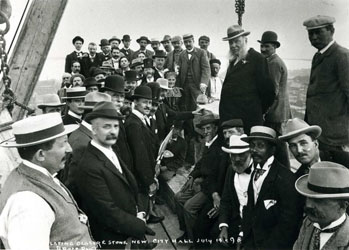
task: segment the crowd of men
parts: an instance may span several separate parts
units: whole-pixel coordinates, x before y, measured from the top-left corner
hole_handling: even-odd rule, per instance
[[[155,235],[149,224],[162,222],[165,218],[157,213],[156,205],[164,202],[159,193],[159,182],[170,180],[181,166],[191,170],[187,181],[175,196],[176,208],[180,229],[184,232],[175,242],[190,244],[192,249],[332,249],[349,249],[349,222],[346,211],[349,203],[349,51],[333,41],[335,18],[326,16],[317,16],[304,21],[311,45],[319,50],[313,58],[306,104],[305,119],[292,118],[287,89],[287,67],[275,50],[281,46],[275,31],[265,31],[259,40],[261,53],[247,47],[247,38],[250,33],[238,25],[229,26],[223,40],[229,42],[229,64],[225,78],[221,80],[218,75],[221,63],[208,48],[211,39],[205,35],[199,38],[199,48],[195,47],[195,40],[192,34],[149,40],[145,35],[136,40],[140,47],[137,52],[130,49],[131,37],[127,35],[100,40],[100,54],[95,43],[88,43],[88,53],[81,51],[85,40],[78,35],[72,40],[75,50],[67,56],[61,87],[56,94],[44,95],[38,107],[43,114],[29,117],[12,124],[14,138],[0,143],[4,147],[16,147],[23,162],[12,171],[1,191],[0,200],[0,236],[4,247],[12,249],[71,249],[88,248],[117,249],[121,248],[148,249],[156,248],[156,242],[147,241],[147,235]],[[219,101],[219,115],[203,109],[197,105]],[[289,151],[301,166],[294,172],[290,162]],[[153,50],[146,49],[150,43]]]

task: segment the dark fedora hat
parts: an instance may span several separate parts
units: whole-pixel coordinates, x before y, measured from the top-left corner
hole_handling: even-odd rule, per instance
[[[146,42],[149,44],[152,42],[147,38],[149,37],[143,36],[142,36],[135,41],[138,43],[142,40],[148,41]]]
[[[121,43],[121,39],[117,38],[119,37],[113,36],[109,39],[109,43],[111,43],[113,41],[119,41],[117,42]]]
[[[105,101],[101,101],[103,102],[98,102],[94,107],[92,111],[86,115],[85,120],[86,122],[90,123],[91,120],[98,118],[105,118],[121,120],[124,119],[124,116],[120,115],[116,109],[114,104],[111,102]]]
[[[207,114],[203,116],[202,115],[200,122],[195,126],[198,128],[202,128],[202,126],[209,124],[214,124],[218,125],[219,121],[219,117],[218,115],[213,113],[208,113],[210,114]]]
[[[250,34],[250,32],[249,31],[245,31],[240,25],[233,25],[229,27],[228,26],[227,33],[227,37],[225,37],[221,40],[226,41],[228,41],[236,38],[242,36],[246,36]]]
[[[207,36],[205,35],[201,35],[203,36],[200,36],[198,40],[200,40],[198,41],[202,40],[210,42],[210,38]]]
[[[72,40],[72,42],[74,45],[76,41],[81,41],[83,45],[84,42],[84,39],[83,38],[79,36],[75,36]]]
[[[134,60],[133,58],[130,68],[135,68],[136,66],[143,65],[143,60],[140,58],[135,58]]]
[[[129,82],[134,81],[135,81],[139,80],[137,71],[133,70],[127,70],[129,71],[125,71],[125,78],[124,76],[125,81]]]
[[[169,35],[165,35],[162,40],[161,43],[167,42],[171,42],[171,36]]]
[[[156,58],[166,58],[167,56],[165,51],[161,50],[157,50],[153,56],[154,60]]]
[[[102,46],[110,45],[109,41],[107,40],[109,39],[101,39],[99,46],[103,47]]]
[[[90,71],[90,75],[94,77],[100,74],[106,75],[106,72],[98,67],[91,67]]]
[[[250,140],[257,139],[261,139],[266,140],[270,142],[275,143],[277,142],[276,133],[274,129],[264,126],[254,126],[251,128],[250,135],[244,138],[241,139],[246,142],[250,142]]]
[[[280,43],[281,42],[277,41],[278,37],[276,33],[272,31],[267,31],[263,33],[261,40],[258,40],[258,42],[262,44],[269,43],[275,44],[277,47],[278,48],[280,47]]]
[[[109,75],[111,76],[107,76],[104,80],[104,87],[101,88],[101,92],[103,92],[107,90],[110,91],[118,93],[125,93],[125,85],[123,77],[122,77],[118,75]]]
[[[152,99],[152,91],[150,87],[143,85],[142,85],[135,88],[134,93],[131,97],[132,100],[140,98],[148,99]]]
[[[151,87],[152,95],[152,101],[156,103],[160,103],[160,93],[161,87],[160,89],[160,84],[156,82],[150,82],[145,85],[149,87],[150,89]]]
[[[242,119],[232,119],[230,120],[225,121],[221,124],[221,128],[224,129],[238,127],[243,127],[243,123]]]
[[[149,58],[146,58],[143,60],[144,68],[153,68],[154,64],[154,63],[153,59]]]
[[[94,77],[89,77],[85,79],[83,86],[87,88],[91,86],[96,86],[100,87],[102,85],[99,81],[98,83]]]
[[[122,41],[131,41],[130,35],[126,34],[124,35],[123,36]]]

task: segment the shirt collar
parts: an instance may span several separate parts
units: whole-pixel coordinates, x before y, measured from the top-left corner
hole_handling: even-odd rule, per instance
[[[142,113],[135,109],[133,109],[132,112],[134,114],[140,119],[141,119],[141,120],[145,125],[145,118],[143,117],[145,117]]]
[[[36,170],[46,175],[46,176],[54,178],[54,176],[50,174],[47,170],[48,169],[46,169],[31,162],[27,160],[23,160],[23,164],[26,165],[26,166]]]
[[[217,135],[210,141],[205,143],[205,147],[206,146],[209,148],[217,138],[219,136]]]
[[[333,39],[328,45],[319,51],[319,53],[324,54],[335,41]]]
[[[79,115],[75,113],[70,110],[68,111],[68,115],[69,115],[75,118],[81,119],[82,115]]]
[[[75,50],[75,53],[82,53],[81,49],[80,51]]]
[[[91,145],[92,145],[98,149],[106,155],[111,154],[109,153],[113,152],[110,146],[110,148],[107,148],[101,145],[96,141],[94,140],[96,139],[92,139],[91,141]]]
[[[194,50],[194,46],[191,50],[187,50],[188,53],[192,53]]]
[[[317,223],[313,223],[314,227],[315,227],[321,230],[330,229],[340,225],[341,224],[346,220],[346,214],[344,213],[340,218],[334,221],[327,226],[321,229],[320,225]]]
[[[272,156],[269,158],[268,159],[261,168],[261,169],[268,170],[273,162],[274,160],[274,156]],[[260,166],[259,164],[256,166]]]
[[[90,131],[92,131],[92,125],[88,123],[84,120],[81,122],[81,125],[85,127]]]

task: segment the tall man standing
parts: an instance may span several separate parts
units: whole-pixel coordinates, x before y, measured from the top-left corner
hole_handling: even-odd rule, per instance
[[[140,47],[140,49],[134,52],[133,59],[137,58],[139,53],[143,52],[146,56],[148,58],[152,58],[152,57],[154,54],[154,52],[150,50],[146,49],[147,45],[151,43],[149,39],[145,36],[142,36],[136,40]]]
[[[120,52],[122,52],[127,58],[129,62],[131,62],[133,58],[134,51],[131,48],[130,50],[131,39],[129,35],[125,34],[122,39],[123,40],[121,40],[123,44],[123,48],[121,48]]]
[[[244,31],[240,25],[232,25],[227,30],[227,37],[223,38],[223,41],[229,41],[230,53],[230,62],[222,89],[219,108],[220,117],[223,122],[234,118],[242,119],[244,124],[244,131],[248,134],[252,125],[263,125],[263,116],[274,101],[275,93],[274,83],[270,77],[267,61],[261,54],[252,49],[247,50],[247,36],[251,33],[248,31]]]
[[[76,50],[66,56],[65,61],[65,72],[70,73],[71,73],[71,70],[72,64],[74,61],[78,61],[80,62],[84,55],[84,54],[81,49],[82,49],[82,45],[84,44],[84,40],[82,37],[78,36],[77,36],[73,38],[72,42]]]
[[[315,16],[303,22],[307,29],[310,42],[318,51],[315,55],[312,62],[311,73],[307,93],[305,121],[311,125],[316,124],[322,128],[322,134],[319,138],[319,146],[320,150],[332,153],[336,151],[346,151],[349,155],[349,60],[349,50],[337,44],[333,39],[334,29],[333,24],[336,20],[332,17],[324,16]]]

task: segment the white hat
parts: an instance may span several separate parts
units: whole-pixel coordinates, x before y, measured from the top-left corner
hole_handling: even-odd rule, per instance
[[[85,97],[88,92],[86,91],[86,87],[76,87],[72,88],[67,88],[66,91],[66,97],[62,97],[62,99],[76,99],[85,98]]]
[[[170,90],[173,88],[168,87],[168,85],[169,83],[167,79],[163,78],[158,78],[156,81],[158,84],[159,82],[160,88]]]
[[[231,135],[229,139],[229,147],[222,147],[222,150],[227,153],[234,154],[240,154],[249,151],[249,144],[241,140],[241,138],[246,138],[247,136],[248,135],[244,134],[240,136],[236,135]]]

